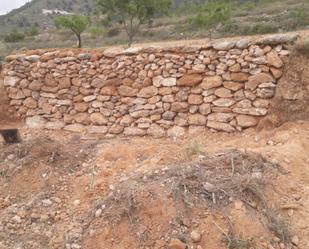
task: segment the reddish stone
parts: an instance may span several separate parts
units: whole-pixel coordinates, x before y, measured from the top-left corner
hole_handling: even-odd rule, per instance
[[[248,80],[249,74],[241,72],[237,73],[231,73],[231,75],[230,76],[232,81],[240,82],[244,82]]]
[[[180,86],[191,86],[189,87],[195,86],[201,83],[203,79],[201,75],[199,74],[193,74],[189,75],[186,75],[181,78],[178,80],[177,81],[177,85]]]

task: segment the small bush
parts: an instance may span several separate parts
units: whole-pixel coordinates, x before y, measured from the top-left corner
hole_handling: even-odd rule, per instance
[[[7,53],[8,52],[7,49],[6,45],[4,43],[0,41],[0,62],[3,60]]]
[[[227,21],[219,30],[220,32],[232,34],[238,34],[240,30],[240,26],[236,23],[235,22]]]
[[[19,32],[16,30],[12,30],[11,32],[4,37],[4,41],[8,43],[12,43],[22,41],[24,40],[25,36],[24,34]]]
[[[103,28],[96,26],[94,26],[90,28],[90,33],[93,38],[95,38],[103,36],[105,34],[105,30]]]
[[[251,26],[247,26],[243,28],[242,33],[243,34],[250,35],[261,34],[274,33],[278,31],[278,27],[273,24],[269,23],[258,23]]]
[[[25,36],[31,36],[29,37],[34,36],[35,36],[39,34],[39,30],[35,27],[30,28],[32,29],[27,30],[25,34],[27,35]]]
[[[253,26],[252,33],[257,34],[261,34],[272,33],[277,31],[277,27],[276,27],[273,25],[266,23],[259,23],[261,24],[257,24]]]
[[[291,11],[290,15],[292,18],[295,26],[298,27],[303,27],[309,25],[309,19],[308,10],[304,8],[298,8],[298,9]]]
[[[256,1],[252,2],[254,1],[240,1],[239,10],[250,11],[255,8],[257,7],[257,3]]]

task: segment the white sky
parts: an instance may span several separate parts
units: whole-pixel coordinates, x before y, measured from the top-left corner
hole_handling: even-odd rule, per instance
[[[20,7],[25,4],[25,3],[31,1],[29,0],[0,0],[0,15],[5,14],[10,11],[16,8]]]

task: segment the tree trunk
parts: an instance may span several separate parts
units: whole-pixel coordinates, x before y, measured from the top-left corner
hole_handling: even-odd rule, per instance
[[[130,48],[133,42],[133,34],[129,34],[128,47]]]
[[[81,34],[76,34],[78,41],[78,45],[77,43],[78,48],[82,48],[82,45]]]

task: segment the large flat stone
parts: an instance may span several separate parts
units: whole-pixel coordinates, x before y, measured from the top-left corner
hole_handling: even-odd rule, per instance
[[[207,123],[207,127],[212,128],[219,131],[230,132],[228,133],[233,132],[235,131],[235,128],[229,124],[225,123],[218,122],[212,121],[208,121]]]

